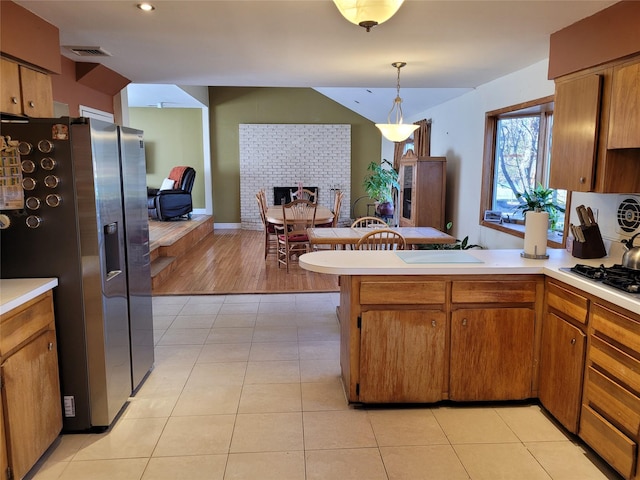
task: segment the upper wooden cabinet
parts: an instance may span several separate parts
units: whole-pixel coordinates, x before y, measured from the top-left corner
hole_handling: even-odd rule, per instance
[[[0,84],[0,112],[17,115],[22,115],[21,91],[19,69],[19,65],[13,62],[0,58],[0,70],[2,81]]]
[[[594,182],[595,166],[599,120],[602,75],[592,74],[571,81],[561,82],[556,85],[552,149],[552,158],[550,176],[553,184],[561,184],[563,189],[574,191],[590,191]]]
[[[616,66],[613,71],[613,78],[610,119],[608,133],[608,149],[631,148],[640,148],[640,61],[629,65]]]
[[[445,204],[446,182],[446,157],[428,157],[406,156],[401,159],[399,170],[399,182],[401,186],[399,205],[400,209],[399,220],[400,226],[409,226],[432,227],[442,231],[445,229]]]
[[[30,117],[53,117],[53,103],[52,84],[49,75],[34,70],[0,57],[0,66],[2,77],[2,81],[0,85],[0,112],[15,115],[22,115]]]
[[[640,56],[625,62],[615,62],[556,79],[556,86],[550,180],[550,187],[576,191],[608,193],[640,192],[640,60]]]

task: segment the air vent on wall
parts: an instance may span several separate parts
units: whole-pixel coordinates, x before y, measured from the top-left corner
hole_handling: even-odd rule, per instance
[[[63,46],[68,50],[74,53],[79,56],[102,57],[108,57],[112,55],[101,47],[95,46]]]
[[[640,231],[640,197],[626,195],[620,197],[620,202],[617,211],[617,232],[624,234],[631,235],[636,233],[636,231]]]

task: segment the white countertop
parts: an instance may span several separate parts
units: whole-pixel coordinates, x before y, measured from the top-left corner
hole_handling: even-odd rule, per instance
[[[0,314],[6,313],[57,286],[58,282],[58,278],[26,278],[24,279],[0,279]]]
[[[521,250],[489,250],[471,249],[462,251],[419,250],[402,252],[402,255],[413,254],[421,261],[429,262],[430,254],[436,263],[409,263],[398,256],[396,252],[331,250],[314,252],[302,255],[299,260],[300,266],[305,269],[320,273],[344,275],[448,275],[483,274],[544,274],[580,289],[635,313],[640,313],[640,295],[623,292],[568,272],[559,271],[560,267],[571,267],[578,263],[595,266],[602,264],[610,266],[616,263],[613,259],[606,258],[594,259],[581,259],[574,257],[564,249],[547,249],[549,259],[541,260],[521,258]],[[460,256],[456,258],[454,253],[450,263],[443,263],[448,259],[441,252],[457,252]]]

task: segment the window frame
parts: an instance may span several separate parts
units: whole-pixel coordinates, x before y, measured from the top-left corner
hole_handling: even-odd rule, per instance
[[[492,210],[493,202],[497,125],[500,118],[521,116],[526,114],[525,110],[530,110],[531,113],[546,113],[540,121],[549,124],[549,114],[553,112],[553,105],[550,109],[547,104],[554,104],[554,95],[548,96],[487,112],[486,111],[485,119],[483,166],[479,218],[479,224],[484,227],[500,231],[517,237],[524,238],[524,223],[501,223],[485,221],[484,212],[488,210]],[[565,248],[569,222],[565,221],[561,241],[556,241],[557,233],[551,232],[548,239],[548,248]],[[538,159],[549,158],[549,136],[545,134],[545,140],[539,143],[542,151],[538,151]],[[571,192],[567,192],[566,207],[566,219],[570,210]],[[543,173],[542,169],[537,169],[536,174],[538,180]],[[544,169],[549,168],[545,163]]]

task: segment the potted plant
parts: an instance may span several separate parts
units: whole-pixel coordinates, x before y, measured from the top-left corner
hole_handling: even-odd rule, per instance
[[[554,203],[553,198],[555,191],[552,189],[543,187],[540,183],[533,190],[529,191],[526,190],[522,193],[517,193],[516,197],[520,200],[521,204],[516,207],[515,211],[521,211],[524,215],[528,212],[544,212],[548,213],[550,221],[550,227],[553,229],[557,220],[558,212],[565,212],[565,209]]]
[[[389,216],[393,215],[394,208],[393,201],[393,188],[400,189],[398,178],[398,173],[387,159],[383,159],[381,163],[371,162],[367,168],[368,174],[364,180],[363,185],[368,196],[376,201],[376,210],[380,215]]]

